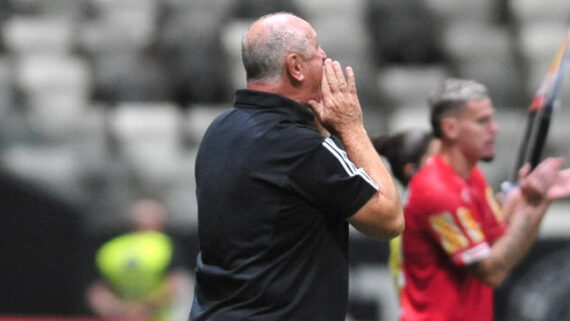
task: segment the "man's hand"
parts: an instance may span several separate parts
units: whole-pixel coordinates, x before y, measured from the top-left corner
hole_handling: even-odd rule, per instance
[[[529,163],[524,165],[519,172],[519,184],[522,194],[527,201],[532,204],[538,204],[544,201],[551,201],[570,196],[570,170],[559,171],[563,163],[563,158],[548,158],[543,161],[531,172]]]
[[[552,185],[549,189],[547,193],[547,198],[550,200],[562,199],[563,198],[570,197],[570,169],[564,169],[566,170],[559,171]]]
[[[320,123],[324,125],[329,130],[338,134],[348,133],[356,126],[362,126],[362,111],[357,95],[354,72],[351,67],[346,67],[346,79],[339,62],[326,59],[323,68],[323,73],[321,86],[322,96],[322,102],[317,102],[313,100],[309,101],[309,105],[316,115]]]
[[[357,96],[354,73],[351,67],[346,68],[346,79],[339,62],[326,59],[323,68],[323,73],[321,85],[322,97],[322,102],[309,101],[310,108],[314,111],[319,122],[328,130],[338,135],[342,142],[349,159],[359,168],[363,169],[378,187],[377,192],[358,211],[348,218],[348,222],[359,231],[367,235],[381,240],[385,240],[399,235],[404,229],[404,219],[398,193],[393,180],[373,146],[363,124],[363,117],[361,107]]]

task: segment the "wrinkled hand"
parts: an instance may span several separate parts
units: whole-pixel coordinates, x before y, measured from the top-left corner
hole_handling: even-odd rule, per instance
[[[548,158],[543,161],[531,172],[529,163],[524,165],[519,172],[519,184],[522,193],[526,200],[532,204],[537,204],[545,200],[550,201],[570,196],[570,170],[566,170],[560,171],[560,168],[564,162],[562,158]]]
[[[346,79],[339,62],[326,59],[323,68],[323,73],[321,85],[322,99],[320,103],[313,100],[309,101],[309,105],[314,112],[320,123],[324,125],[329,130],[336,133],[342,133],[350,131],[355,126],[362,126],[362,111],[357,95],[354,72],[351,67],[346,67]]]

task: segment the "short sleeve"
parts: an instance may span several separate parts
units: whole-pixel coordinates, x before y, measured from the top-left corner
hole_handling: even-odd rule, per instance
[[[330,138],[326,138],[321,144],[309,152],[303,160],[296,165],[291,174],[290,180],[293,187],[301,196],[320,210],[326,213],[342,219],[348,218],[358,211],[374,194],[378,189],[377,185],[362,168],[358,168],[348,157],[345,151],[341,148]]]
[[[475,219],[472,211],[466,207],[459,207],[454,211],[446,211],[429,215],[428,220],[429,229],[445,252],[449,255],[454,263],[458,265],[467,265],[481,260],[487,257],[490,252],[490,246],[480,225]]]

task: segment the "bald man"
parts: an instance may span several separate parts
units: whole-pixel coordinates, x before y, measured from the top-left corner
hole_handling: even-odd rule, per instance
[[[277,13],[262,17],[252,24],[242,40],[242,58],[247,77],[247,89],[237,90],[233,108],[213,121],[202,140],[196,160],[196,172],[200,252],[197,259],[195,296],[189,320],[291,320],[332,321],[345,319],[348,290],[348,223],[365,234],[383,241],[399,235],[404,227],[402,210],[395,185],[374,148],[364,128],[352,69],[348,66],[343,73],[339,62],[329,60],[318,42],[316,32],[307,21],[288,13]]]

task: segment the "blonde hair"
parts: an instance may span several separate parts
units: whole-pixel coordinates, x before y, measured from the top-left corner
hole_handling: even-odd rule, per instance
[[[430,108],[430,119],[434,135],[439,138],[441,138],[442,134],[440,122],[441,117],[461,109],[466,106],[466,103],[473,100],[479,100],[489,98],[488,90],[484,85],[476,81],[456,78],[447,78],[438,90],[429,97],[428,101]]]

